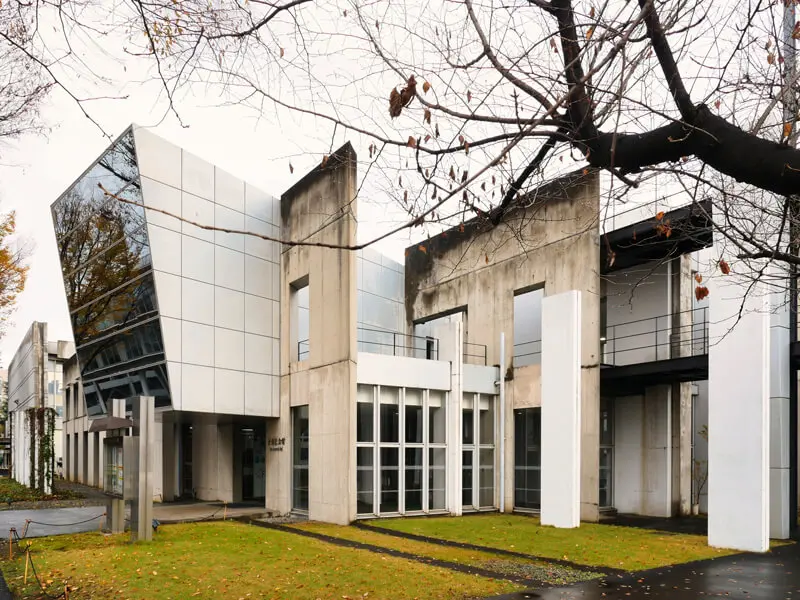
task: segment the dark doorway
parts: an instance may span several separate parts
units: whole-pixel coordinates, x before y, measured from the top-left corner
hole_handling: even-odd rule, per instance
[[[192,425],[184,422],[181,426],[181,485],[180,489],[182,498],[194,498],[192,467]]]

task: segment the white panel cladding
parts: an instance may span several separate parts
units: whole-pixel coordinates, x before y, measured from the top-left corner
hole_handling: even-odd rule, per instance
[[[279,204],[278,199],[273,197],[257,188],[247,183],[245,185],[245,214],[276,225],[280,223],[279,219],[275,220],[274,206]]]
[[[216,368],[214,372],[214,378],[215,402],[214,409],[217,413],[240,414],[244,414],[245,406],[244,372],[236,370],[229,370],[220,368]]]
[[[215,207],[215,217],[214,226],[230,230],[243,231],[245,224],[244,214],[223,206],[217,204]],[[215,243],[220,246],[243,252],[244,250],[244,238],[243,234],[237,233],[230,233],[219,231],[215,231]]]
[[[214,367],[193,365],[184,363],[181,368],[182,376],[181,394],[182,398],[182,409],[198,412],[214,412],[214,406]]]
[[[176,410],[269,416],[277,416],[279,411],[279,348],[278,339],[280,271],[275,263],[280,261],[279,244],[254,237],[206,230],[151,211],[147,213],[159,306],[164,334],[173,404]],[[280,221],[279,200],[144,130],[135,131],[146,205],[172,212],[199,224],[252,231],[278,238]]]
[[[161,327],[165,354],[168,361],[182,362],[182,322],[181,320],[168,317],[161,315]]]
[[[214,261],[215,247],[211,243],[188,236],[182,235],[182,241],[183,257],[182,276],[208,283],[214,283]]]
[[[245,334],[244,345],[245,343],[245,358],[244,369],[249,372],[264,374],[270,374],[274,373],[273,366],[273,338],[250,334]]]
[[[244,414],[256,416],[278,416],[277,411],[273,411],[273,388],[272,383],[273,379],[278,379],[271,376],[249,372],[244,374],[245,388],[245,397]]]
[[[236,331],[220,328],[215,328],[214,335],[214,352],[215,360],[214,364],[216,367],[228,369],[244,370],[244,332]]]
[[[184,363],[207,366],[214,366],[214,327],[186,321],[182,322],[182,359]]]
[[[250,255],[259,257],[265,260],[275,261],[275,252],[277,244],[255,236],[244,236],[244,242],[245,252]],[[262,220],[249,216],[245,216],[244,230],[272,237],[278,237],[273,235],[273,230],[274,226]]]
[[[216,204],[227,207],[240,213],[244,213],[245,209],[245,185],[243,181],[221,169],[215,167],[215,194],[214,199]]]
[[[277,269],[276,265],[272,263],[253,256],[246,255],[244,258],[245,270],[245,292],[265,298],[273,299],[276,297],[275,284]]]
[[[499,393],[499,386],[495,384],[498,380],[498,371],[497,367],[479,365],[463,364],[463,392],[472,393],[479,393],[483,394],[494,395]]]
[[[154,274],[159,313],[163,317],[181,318],[181,297],[182,293],[181,286],[182,279],[178,275],[174,275],[156,270]]]
[[[210,226],[214,224],[214,205],[210,200],[204,199],[186,192],[182,192],[182,217],[200,225],[208,225]],[[210,242],[214,242],[214,231],[201,228],[184,221],[182,224],[182,233]]]
[[[214,297],[215,311],[214,324],[219,327],[238,330],[244,330],[245,302],[245,294],[241,292],[230,290],[226,288],[214,287]]]
[[[214,296],[214,287],[210,284],[190,279],[182,278],[182,316],[184,320],[210,325],[214,325],[214,315],[215,309]]]
[[[182,410],[182,364],[179,362],[175,362],[169,361],[167,364],[167,372],[169,380],[170,394],[173,410]]]
[[[541,501],[541,524],[565,528],[574,528],[580,526],[580,460],[581,450],[580,391],[581,367],[580,363],[581,293],[575,290],[543,298],[542,306],[542,426]]]
[[[181,216],[181,193],[179,189],[149,178],[142,176],[141,181],[142,201],[146,207],[158,209],[177,216]],[[169,216],[161,212],[150,210],[146,210],[146,222],[151,225],[156,225],[179,232],[181,231],[181,222],[178,218]]]
[[[214,200],[214,167],[209,163],[201,159],[195,155],[184,150],[182,153],[182,189],[197,196],[211,200]]]
[[[770,326],[769,299],[763,284],[740,280],[732,273],[723,279],[719,276],[709,282],[710,323],[709,340],[708,460],[709,464],[708,491],[708,541],[711,546],[761,552],[769,549],[769,393]],[[742,297],[747,289],[747,298]]]
[[[358,352],[357,380],[358,384],[366,384],[425,389],[444,390],[449,391],[451,386],[449,362]]]
[[[133,130],[139,170],[141,175],[180,189],[181,185],[181,149],[142,127],[134,126]]]
[[[273,330],[272,325],[273,305],[273,301],[261,297],[248,294],[243,294],[244,302],[244,329],[249,332],[260,335],[270,336],[277,335],[278,332]]]
[[[215,246],[214,259],[214,280],[215,284],[221,286],[240,291],[244,291],[244,261],[245,255],[240,252],[219,246]]]
[[[154,270],[170,273],[177,275],[181,275],[181,257],[182,253],[181,240],[181,234],[167,229],[153,225],[147,225],[148,234],[151,251],[151,257]]]

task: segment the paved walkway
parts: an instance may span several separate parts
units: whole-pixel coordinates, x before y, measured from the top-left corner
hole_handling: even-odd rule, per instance
[[[766,554],[743,554],[664,568],[560,588],[544,589],[499,596],[493,600],[641,600],[647,599],[692,600],[709,597],[723,597],[730,600],[785,600],[800,597],[800,545],[794,544],[778,548]]]
[[[6,538],[10,528],[16,528],[19,535],[23,534],[26,520],[30,520],[26,537],[40,537],[54,535],[79,533],[98,530],[105,511],[105,506],[84,507],[58,508],[30,510],[10,510],[0,511],[0,537]],[[154,518],[163,523],[170,523],[220,519],[256,515],[262,515],[265,511],[264,507],[253,504],[234,504],[226,508],[222,502],[188,502],[176,503],[154,504]]]

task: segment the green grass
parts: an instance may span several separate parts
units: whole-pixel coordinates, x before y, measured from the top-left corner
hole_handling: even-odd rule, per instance
[[[555,558],[589,566],[603,566],[634,571],[728,555],[734,551],[708,547],[706,536],[664,533],[658,531],[589,523],[582,523],[578,529],[559,529],[541,526],[538,519],[519,515],[493,514],[487,515],[382,520],[370,523],[378,529],[384,528],[431,537],[520,552],[546,558]]]
[[[0,480],[0,503],[18,502],[27,501],[31,502],[35,501],[79,498],[82,496],[74,492],[56,490],[54,494],[48,495],[43,494],[38,490],[32,489],[19,483],[11,478],[3,477]]]
[[[288,533],[231,522],[161,526],[153,543],[127,544],[128,536],[109,537],[96,533],[33,540],[32,555],[42,580],[50,583],[51,594],[62,591],[65,582],[71,586],[70,599],[102,599],[119,598],[157,600],[202,598],[316,599],[366,598],[435,600],[475,598],[518,590],[522,586],[460,573],[411,561],[333,545]],[[12,590],[22,598],[37,598],[36,583],[23,586],[24,559],[17,557],[13,561],[3,560],[0,565]]]
[[[496,572],[528,578],[537,581],[560,585],[596,578],[601,576],[588,570],[573,569],[546,562],[513,558],[500,554],[469,549],[454,548],[420,541],[405,539],[382,533],[377,530],[369,530],[348,526],[341,526],[317,522],[305,522],[291,526],[295,528],[347,540],[369,544],[383,548],[406,552],[417,556],[456,563],[461,565],[492,570]]]

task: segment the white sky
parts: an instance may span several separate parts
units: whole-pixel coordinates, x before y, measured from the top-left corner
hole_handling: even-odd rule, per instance
[[[8,364],[31,322],[35,320],[47,322],[49,340],[72,338],[49,207],[52,202],[98,157],[110,142],[82,113],[66,94],[57,90],[42,109],[42,113],[54,129],[45,137],[28,137],[0,148],[0,211],[17,210],[17,232],[35,245],[25,291],[21,294],[13,320],[0,344],[0,358],[3,366]],[[316,164],[327,149],[315,135],[317,128],[303,128],[311,133],[305,138],[295,122],[278,122],[274,115],[265,114],[259,121],[252,112],[234,107],[213,106],[213,100],[206,105],[184,104],[179,112],[187,128],[181,127],[173,116],[153,128],[156,133],[205,159],[277,196]],[[132,122],[145,126],[156,125],[163,114],[163,105],[154,101],[160,91],[156,85],[135,85],[123,89],[130,98],[87,105],[92,115],[110,135],[116,136]],[[376,207],[361,201],[359,239],[369,238],[384,227],[385,220]],[[409,239],[401,237],[375,247],[400,262]],[[289,159],[294,167],[294,174],[289,173]],[[366,154],[366,149],[356,148],[358,154]]]

